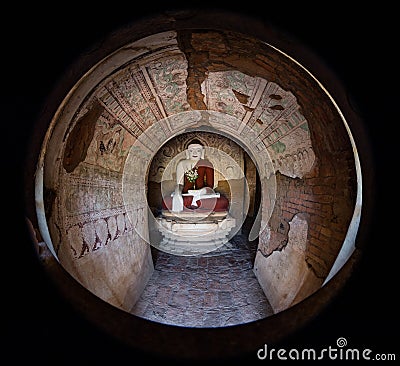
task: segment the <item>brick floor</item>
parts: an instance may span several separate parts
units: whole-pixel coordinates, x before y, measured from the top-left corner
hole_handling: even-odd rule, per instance
[[[238,234],[230,242],[216,251],[198,256],[178,256],[159,251],[153,248],[154,253],[155,269],[141,297],[132,310],[133,314],[143,318],[161,323],[187,327],[219,327],[235,325],[246,323],[268,317],[274,313],[257,280],[252,269],[256,248],[256,243],[248,243],[246,234]]]

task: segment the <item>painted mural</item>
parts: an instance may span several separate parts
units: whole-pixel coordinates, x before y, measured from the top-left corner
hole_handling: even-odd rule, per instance
[[[263,178],[279,172],[290,177],[301,177],[312,169],[315,158],[310,140],[307,121],[304,117],[294,95],[274,83],[262,78],[249,76],[238,70],[209,72],[200,86],[208,114],[192,110],[188,101],[188,63],[184,53],[180,50],[173,31],[150,37],[147,49],[135,48],[136,55],[127,66],[118,70],[99,84],[74,115],[76,123],[97,104],[101,107],[85,156],[75,170],[68,173],[62,172],[63,186],[68,187],[59,209],[64,222],[63,227],[67,237],[82,238],[70,247],[71,255],[77,259],[105,247],[117,236],[132,229],[132,224],[126,219],[139,213],[127,212],[127,206],[145,210],[146,176],[157,181],[160,172],[153,169],[162,169],[163,162],[153,163],[149,172],[146,172],[152,158],[160,159],[159,149],[168,140],[178,135],[190,127],[206,123],[225,135],[234,137],[249,149]],[[132,178],[125,188],[132,191],[127,203],[122,185],[128,175]],[[272,211],[273,193],[265,205],[269,205],[268,214],[264,213],[264,227]],[[134,152],[135,160],[133,164],[127,156]],[[168,156],[175,151],[162,151]],[[174,149],[170,143],[165,149]],[[229,149],[229,143],[223,146]]]

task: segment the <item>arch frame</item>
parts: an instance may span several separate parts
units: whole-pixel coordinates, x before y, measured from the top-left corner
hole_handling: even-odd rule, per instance
[[[362,204],[368,208],[361,218],[359,233],[355,239],[355,250],[334,277],[320,291],[301,303],[274,317],[242,326],[235,327],[228,329],[208,329],[202,330],[182,329],[156,324],[133,317],[101,301],[85,289],[81,287],[56,263],[47,264],[45,269],[61,292],[74,306],[93,322],[134,348],[138,347],[148,352],[152,352],[156,349],[160,355],[169,355],[175,357],[201,357],[202,350],[207,346],[208,352],[207,356],[234,355],[253,350],[255,345],[261,339],[265,342],[276,342],[300,327],[324,308],[325,304],[329,303],[347,280],[351,273],[359,254],[357,249],[362,247],[367,235],[366,225],[369,221],[368,211],[370,211],[372,198],[368,197]],[[307,51],[303,50],[300,46],[287,43],[281,39],[277,39],[260,24],[256,36],[264,39],[282,49],[286,48],[311,70],[318,70],[318,79],[329,79],[326,83],[346,116],[351,129],[361,142],[359,150],[361,164],[368,159],[370,153],[368,144],[360,118],[346,99],[347,93],[328,68],[323,66]],[[63,79],[62,85],[49,98],[54,106],[71,83],[75,76],[80,75],[81,65],[74,65],[72,73],[73,77],[68,80],[71,74]],[[115,47],[114,40],[103,43],[105,47],[96,51],[83,61],[83,69],[94,60],[100,59],[100,55]],[[371,169],[363,169],[365,190],[371,187],[373,179]],[[40,126],[47,126],[54,110],[51,106],[40,118]],[[241,24],[234,21],[229,25],[234,29]],[[308,318],[299,317],[299,314],[310,314]],[[144,24],[138,24],[133,29],[139,29]],[[177,338],[186,340],[183,345]],[[164,18],[163,27],[168,22]],[[131,333],[128,328],[135,329]],[[197,21],[205,20],[204,13],[203,18]],[[291,325],[288,330],[287,323]]]

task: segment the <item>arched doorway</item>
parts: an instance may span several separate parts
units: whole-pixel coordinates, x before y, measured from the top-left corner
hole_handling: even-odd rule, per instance
[[[164,64],[155,62],[150,56],[150,68],[137,63],[126,75],[119,68],[127,59],[117,51],[114,55],[120,63],[114,64],[109,57],[92,70],[88,79],[79,80],[73,93],[60,102],[60,107],[52,117],[52,122],[44,141],[38,177],[38,182],[44,189],[38,191],[38,213],[44,213],[44,196],[51,198],[46,203],[47,211],[52,213],[40,227],[43,235],[49,227],[50,241],[63,266],[89,291],[117,308],[128,309],[140,295],[142,289],[152,270],[151,260],[146,245],[146,196],[143,181],[145,171],[127,168],[125,158],[139,146],[146,153],[136,166],[146,168],[153,155],[166,139],[182,132],[188,126],[183,126],[181,116],[191,116],[196,127],[197,115],[236,137],[245,130],[247,146],[252,146],[251,154],[257,162],[265,157],[263,153],[269,149],[274,156],[269,166],[258,164],[260,172],[260,186],[265,187],[265,179],[278,175],[278,206],[263,203],[275,200],[264,188],[260,197],[262,211],[260,228],[266,229],[262,231],[259,268],[263,270],[268,262],[292,240],[294,232],[310,232],[310,245],[299,249],[308,251],[308,256],[302,259],[318,272],[319,281],[325,278],[347,234],[348,225],[361,202],[355,198],[360,188],[357,154],[353,154],[351,134],[347,134],[346,125],[332,100],[319,87],[313,77],[278,50],[250,41],[264,57],[257,59],[257,69],[248,68],[248,64],[233,64],[241,70],[220,70],[211,62],[209,77],[203,85],[203,89],[194,87],[193,69],[186,75],[185,68],[173,67],[161,57]],[[151,38],[129,40],[137,43],[130,49],[142,50],[143,44],[157,48],[158,35],[169,45],[168,49],[179,67],[184,64],[183,52],[176,47],[174,32],[163,30],[153,38],[153,29],[147,33]],[[156,90],[150,86],[162,85],[163,79],[158,79],[165,65],[174,71],[173,86],[179,86],[182,80],[193,81],[188,96],[197,95],[197,99],[188,98],[188,103],[170,103],[186,88]],[[214,40],[221,33],[207,29],[206,31],[180,30],[180,41],[189,40],[200,50],[215,43],[207,41],[209,36]],[[296,73],[269,74],[263,58],[296,69]],[[284,110],[298,112],[298,105],[307,106],[301,113],[288,114],[290,118],[269,126],[271,116],[280,114]],[[161,123],[158,129],[150,130],[137,111],[147,115],[154,114]],[[321,282],[308,288],[304,286],[296,300],[305,300],[319,289]],[[287,101],[283,103],[258,105],[258,97],[266,90],[270,101]],[[282,142],[291,130],[310,139]],[[213,96],[211,86],[219,86],[221,93],[208,100],[207,108],[202,110],[204,93],[208,97]],[[123,268],[140,268],[134,282]],[[356,223],[349,232],[351,248],[358,228]],[[243,36],[228,33],[229,39],[239,41]],[[294,84],[298,89],[293,100],[290,91]],[[301,140],[305,144],[298,151],[293,147]],[[170,99],[164,104],[160,102],[168,91]],[[140,180],[141,184],[133,184],[129,174]],[[146,102],[136,103],[136,97],[141,94]],[[147,92],[135,94],[138,84]],[[169,117],[163,115],[169,109],[177,108]],[[309,101],[321,100],[321,109]],[[134,101],[137,108],[130,108],[126,101]],[[325,178],[333,176],[337,186]],[[160,138],[160,131],[167,131],[166,136]],[[325,244],[329,245],[330,253],[324,251]],[[150,97],[155,90],[159,99]],[[256,114],[264,108],[266,115]],[[292,307],[290,303],[284,305],[286,310]],[[233,101],[230,105],[223,104],[226,100]],[[292,103],[297,97],[301,104]],[[311,231],[320,225],[319,232]],[[275,213],[267,210],[276,207]],[[173,132],[163,129],[173,127]],[[321,212],[328,216],[319,218]],[[254,77],[255,70],[261,72]],[[102,276],[106,272],[106,282]]]

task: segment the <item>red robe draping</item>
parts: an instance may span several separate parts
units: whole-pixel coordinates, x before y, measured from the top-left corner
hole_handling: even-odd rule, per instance
[[[194,166],[197,167],[198,177],[195,182],[189,182],[186,176],[184,178],[184,183],[182,193],[186,193],[195,187],[196,190],[201,188],[208,187],[213,189],[214,185],[214,169],[212,163],[206,159],[202,159]],[[221,194],[219,198],[209,198],[197,201],[197,207],[191,205],[192,203],[192,196],[184,196],[183,198],[184,210],[198,210],[203,211],[203,210],[216,212],[227,211],[229,206],[229,202],[227,198]],[[172,206],[172,197],[164,197],[162,204],[163,209],[171,210]]]

